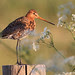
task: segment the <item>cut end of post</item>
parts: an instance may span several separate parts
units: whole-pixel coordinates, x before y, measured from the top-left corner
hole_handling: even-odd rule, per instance
[[[3,71],[3,75],[46,75],[46,69],[45,65],[41,64],[37,64],[39,65],[10,65],[2,66]]]

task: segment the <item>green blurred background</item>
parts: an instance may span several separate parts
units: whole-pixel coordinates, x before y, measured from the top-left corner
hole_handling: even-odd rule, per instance
[[[58,7],[62,4],[64,4],[68,2],[72,2],[75,6],[75,0],[0,0],[0,32],[11,22],[17,18],[24,15],[29,11],[27,10],[34,9],[35,9],[41,17],[42,17],[50,21],[55,23],[56,24],[58,23],[58,19],[57,15],[58,11]],[[63,53],[65,57],[67,57],[74,56],[75,54],[75,42],[72,37],[71,33],[66,30],[66,29],[59,27],[57,29],[57,26],[52,26],[40,20],[36,19],[37,26],[36,27],[36,31],[38,32],[42,32],[45,27],[48,27],[52,33],[53,35],[55,45],[57,49]],[[15,64],[16,62],[16,52],[15,48],[16,46],[16,42],[15,40],[5,39],[0,39],[0,75],[2,75],[2,65],[4,65]],[[28,63],[32,64],[39,64],[44,62],[48,60],[54,60],[53,58],[56,53],[56,51],[52,48],[48,48],[44,45],[41,45],[39,50],[36,53],[34,50],[30,50],[28,55],[26,56],[26,60],[23,58],[23,63],[27,63],[26,61],[27,60],[28,62]],[[54,73],[53,71],[49,71],[48,70],[47,75],[53,75]],[[57,62],[60,63],[60,62],[61,61]]]

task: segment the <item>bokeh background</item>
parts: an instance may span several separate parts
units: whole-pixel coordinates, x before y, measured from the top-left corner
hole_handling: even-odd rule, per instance
[[[62,4],[67,4],[65,3],[72,2],[75,6],[75,0],[0,0],[0,32],[11,22],[17,18],[24,15],[29,11],[27,10],[34,9],[35,9],[41,17],[42,17],[48,20],[49,21],[54,22],[56,24],[58,23],[58,19],[57,15],[58,11],[58,7]],[[39,49],[39,50],[35,52],[33,49],[28,49],[24,47],[23,50],[25,49],[24,56],[22,58],[23,63],[32,64],[45,64],[51,67],[48,67],[47,75],[53,75],[57,72],[70,71],[72,71],[68,69],[66,65],[67,70],[66,68],[66,70],[59,65],[61,62],[62,57],[52,48],[49,48],[43,44],[42,44]],[[46,27],[50,30],[53,35],[54,43],[57,49],[66,57],[67,57],[67,58],[75,55],[75,42],[73,38],[72,37],[71,33],[69,32],[64,28],[59,27],[50,25],[49,24],[37,19],[36,20],[37,25],[36,28],[36,32],[41,33],[44,29]],[[4,39],[0,39],[0,75],[2,75],[2,65],[8,65],[15,64],[16,62],[16,40]],[[24,43],[23,46],[25,45]]]

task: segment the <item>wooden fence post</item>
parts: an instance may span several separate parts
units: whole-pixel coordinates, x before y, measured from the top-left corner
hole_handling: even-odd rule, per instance
[[[39,65],[41,64],[37,65],[8,65],[2,66],[3,74],[4,75],[46,75],[46,69],[45,65],[41,65],[43,64]]]

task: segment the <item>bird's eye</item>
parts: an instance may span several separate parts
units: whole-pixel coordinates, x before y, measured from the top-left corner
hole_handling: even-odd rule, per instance
[[[33,13],[34,15],[36,14],[34,13]]]
[[[37,16],[36,12],[35,14],[34,12],[33,15]]]

